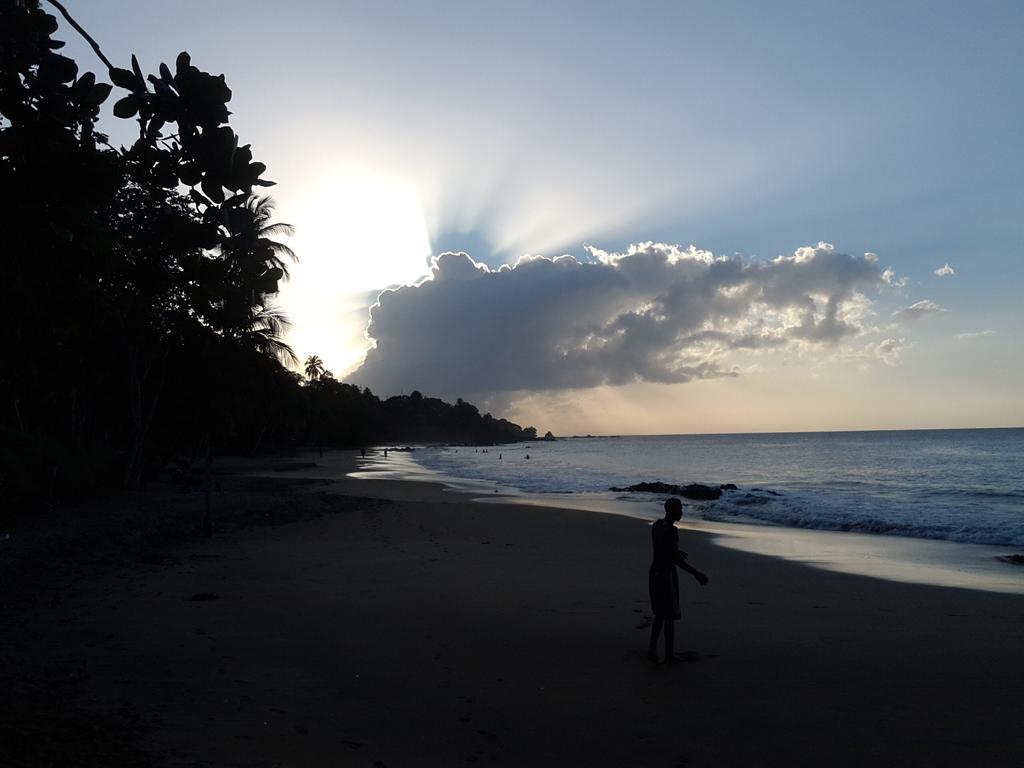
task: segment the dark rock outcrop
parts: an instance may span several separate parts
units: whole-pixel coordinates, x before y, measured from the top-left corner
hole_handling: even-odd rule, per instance
[[[615,492],[643,492],[684,497],[693,500],[714,500],[720,498],[722,494],[722,489],[696,483],[681,486],[660,482],[645,482],[625,487],[613,487],[608,490]]]

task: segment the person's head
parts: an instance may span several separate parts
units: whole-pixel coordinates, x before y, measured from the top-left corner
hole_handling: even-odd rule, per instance
[[[678,522],[682,517],[682,504],[680,499],[675,497],[670,497],[664,502],[665,514],[666,519],[672,522]]]

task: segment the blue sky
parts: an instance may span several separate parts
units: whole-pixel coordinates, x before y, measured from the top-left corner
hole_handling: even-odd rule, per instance
[[[233,2],[69,2],[69,7],[117,63],[136,52],[148,70],[186,48],[200,67],[228,76],[236,130],[269,167],[281,219],[297,224],[300,265],[280,300],[296,320],[293,342],[301,354],[319,353],[341,375],[355,368],[364,349],[367,308],[381,288],[428,274],[428,255],[459,249],[494,269],[527,253],[591,259],[584,245],[624,254],[630,244],[654,241],[764,261],[825,241],[847,255],[873,254],[907,284],[864,289],[872,315],[839,343],[722,357],[740,375],[685,383],[632,382],[553,391],[436,392],[447,396],[470,395],[527,420],[553,424],[557,431],[624,432],[1024,424],[1019,347],[1024,321],[1018,299],[1024,283],[1024,150],[1021,143],[1024,4],[1012,2],[543,3]],[[689,411],[662,427],[630,406],[638,398]],[[925,299],[943,309],[911,323],[896,323],[892,313]],[[893,337],[901,341],[900,359],[869,360],[863,351]],[[736,399],[760,403],[734,419]],[[80,62],[92,56],[65,34]],[[957,274],[938,278],[932,271],[949,263]],[[467,350],[467,367],[481,351]]]

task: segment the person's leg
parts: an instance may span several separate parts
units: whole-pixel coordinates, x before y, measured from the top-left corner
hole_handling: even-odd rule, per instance
[[[657,643],[664,621],[661,617],[656,617],[652,626],[651,634],[648,652],[648,658],[653,661],[657,662]]]
[[[676,660],[674,654],[674,631],[675,621],[672,619],[665,619],[664,623],[665,645],[665,663],[674,663]]]

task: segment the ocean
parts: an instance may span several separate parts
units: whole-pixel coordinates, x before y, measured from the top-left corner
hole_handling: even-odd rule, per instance
[[[420,447],[410,455],[417,465],[452,481],[469,482],[482,489],[540,497],[557,495],[568,503],[575,497],[613,503],[621,511],[650,519],[660,515],[661,495],[613,492],[608,489],[652,480],[681,485],[693,482],[715,485],[735,483],[739,490],[726,491],[718,501],[685,501],[687,518],[713,522],[859,533],[1000,546],[1010,551],[1024,549],[1024,428],[990,429],[606,437],[571,438],[488,448]]]

